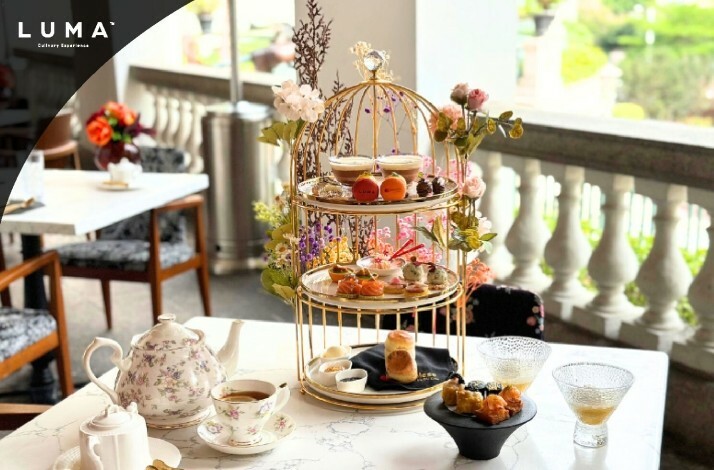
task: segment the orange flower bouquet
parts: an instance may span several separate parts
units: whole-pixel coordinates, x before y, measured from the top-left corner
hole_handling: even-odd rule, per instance
[[[95,157],[95,164],[101,169],[106,170],[109,163],[118,163],[122,158],[126,158],[135,163],[141,159],[138,147],[133,144],[134,138],[143,133],[153,135],[153,130],[142,126],[139,121],[139,114],[124,104],[113,101],[109,101],[96,112],[89,117],[85,127],[88,140],[98,147]]]

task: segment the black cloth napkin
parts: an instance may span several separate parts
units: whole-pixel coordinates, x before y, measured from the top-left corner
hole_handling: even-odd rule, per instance
[[[449,351],[445,349],[416,346],[416,359],[419,376],[415,382],[404,384],[391,380],[386,380],[386,373],[384,353],[384,344],[378,344],[352,357],[352,368],[361,368],[367,370],[367,384],[375,390],[422,390],[439,384],[446,380],[452,372],[456,371],[456,365],[450,356]]]

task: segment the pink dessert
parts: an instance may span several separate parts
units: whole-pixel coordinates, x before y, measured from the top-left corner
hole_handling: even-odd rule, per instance
[[[384,286],[384,293],[389,294],[403,294],[405,290],[406,284],[403,279],[398,277],[394,277],[389,283]]]

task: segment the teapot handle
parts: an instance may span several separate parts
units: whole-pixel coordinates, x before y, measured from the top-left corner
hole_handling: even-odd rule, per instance
[[[102,390],[108,394],[114,404],[120,405],[118,394],[113,390],[99,380],[92,371],[90,365],[91,356],[99,347],[108,346],[114,350],[110,359],[112,363],[120,369],[120,372],[127,369],[126,365],[122,362],[123,352],[121,347],[116,341],[107,338],[97,337],[90,344],[85,351],[83,357],[83,367],[89,379]]]
[[[101,444],[99,437],[92,435],[87,436],[87,441],[88,457],[90,461],[92,466],[92,470],[103,470],[104,468],[103,463],[102,463],[97,451]]]

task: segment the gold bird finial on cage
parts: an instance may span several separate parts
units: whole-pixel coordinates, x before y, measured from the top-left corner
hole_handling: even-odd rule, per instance
[[[383,80],[390,81],[393,79],[392,74],[386,67],[389,57],[386,51],[382,51],[372,48],[371,44],[360,41],[351,48],[351,52],[357,56],[357,58],[354,64],[358,71],[362,76],[364,80]]]

